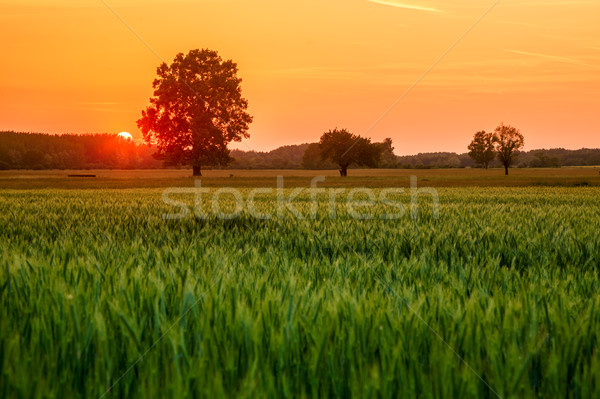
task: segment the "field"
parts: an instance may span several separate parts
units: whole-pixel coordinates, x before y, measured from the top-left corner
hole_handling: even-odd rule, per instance
[[[348,177],[342,179],[336,170],[316,171],[312,170],[208,170],[203,172],[202,184],[206,186],[261,187],[275,186],[277,176],[284,176],[286,186],[307,187],[315,176],[327,176],[326,186],[407,187],[410,176],[417,176],[421,184],[434,187],[481,187],[485,186],[498,187],[557,186],[571,187],[588,186],[600,186],[600,166],[596,167],[575,167],[552,169],[512,169],[509,176],[504,176],[503,169],[433,169],[429,170],[375,169],[350,170]],[[0,188],[26,189],[35,188],[154,188],[194,186],[194,180],[190,170],[138,170],[34,171],[0,171]],[[70,173],[95,174],[97,178],[67,178]]]
[[[0,181],[0,397],[139,397],[427,397],[445,398],[600,397],[600,206],[600,177],[597,169],[517,170],[506,179],[499,171],[358,171],[345,181],[328,172],[325,187],[372,186],[377,199],[385,187],[406,187],[406,191],[393,197],[406,211],[394,219],[380,217],[397,208],[380,202],[370,207],[374,219],[353,219],[343,195],[334,202],[335,218],[327,196],[319,193],[314,210],[311,195],[305,190],[293,200],[303,219],[287,209],[274,219],[253,218],[246,208],[234,219],[198,218],[191,213],[179,221],[162,218],[178,209],[163,202],[164,186],[194,186],[188,171],[102,172],[94,179],[65,178],[66,172],[1,172]],[[246,201],[254,187],[274,187],[276,172],[208,171],[202,186],[236,187]],[[439,218],[429,196],[419,197],[418,215],[411,213],[409,175],[419,176],[419,186],[439,187]],[[315,172],[286,172],[284,195],[292,195],[294,187],[308,187]],[[274,191],[256,196],[256,207],[264,212],[277,208],[278,198]],[[192,206],[195,198],[183,192],[172,196]],[[231,211],[235,205],[233,198],[222,196],[223,210]]]

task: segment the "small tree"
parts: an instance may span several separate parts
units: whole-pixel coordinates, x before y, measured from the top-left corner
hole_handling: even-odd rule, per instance
[[[503,165],[505,169],[505,175],[508,175],[508,169],[514,162],[518,156],[520,150],[524,145],[524,137],[519,130],[511,126],[502,124],[495,129],[494,138],[493,138],[498,159]]]
[[[487,170],[490,162],[496,157],[496,153],[494,145],[494,134],[483,131],[475,133],[473,140],[468,147],[469,151],[469,156],[474,160],[476,164],[480,165]]]
[[[391,138],[385,138],[383,142],[379,143],[373,143],[380,147],[380,159],[379,166],[383,168],[393,168],[397,167],[397,157],[394,153],[393,143]]]
[[[340,176],[344,177],[347,176],[347,170],[349,166],[354,164],[361,166],[376,167],[380,159],[381,153],[381,146],[371,143],[370,139],[361,137],[351,133],[344,129],[340,130],[334,129],[323,134],[320,140],[319,145],[321,152],[321,156],[323,160],[330,160],[339,166]]]
[[[192,164],[194,177],[201,175],[201,165],[227,165],[231,160],[227,143],[249,137],[248,131],[252,118],[246,111],[248,103],[241,95],[241,80],[237,76],[237,65],[231,60],[223,61],[217,52],[206,49],[192,50],[186,55],[179,53],[169,67],[165,62],[157,68],[158,78],[153,81],[154,97],[150,99],[151,105],[142,112],[142,118],[137,121],[146,142],[157,146],[156,158],[164,160],[170,164]]]

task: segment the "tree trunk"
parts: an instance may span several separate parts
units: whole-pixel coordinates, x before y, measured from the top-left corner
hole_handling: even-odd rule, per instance
[[[505,175],[508,175],[509,174],[509,170],[508,172],[509,168],[508,165],[505,165]]]
[[[193,165],[193,176],[202,176],[201,171],[201,166],[197,165]]]
[[[340,165],[340,170],[339,168],[340,176],[342,177],[346,177],[347,175],[347,171],[348,165]]]

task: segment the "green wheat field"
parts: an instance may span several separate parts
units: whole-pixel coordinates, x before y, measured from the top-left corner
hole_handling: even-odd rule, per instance
[[[418,220],[410,217],[408,192],[397,199],[406,205],[407,214],[397,219],[381,219],[387,205],[377,205],[374,220],[355,220],[343,212],[345,205],[339,201],[337,219],[328,218],[326,199],[320,198],[316,216],[299,220],[286,212],[283,218],[259,220],[244,213],[234,220],[200,219],[191,214],[182,220],[163,220],[163,215],[178,210],[162,202],[162,188],[112,189],[0,189],[0,398],[292,397],[545,398],[600,398],[600,215],[598,187],[440,187],[439,218],[434,218],[430,199],[420,199]],[[260,209],[276,208],[276,195],[264,194],[257,199]],[[308,215],[310,200],[304,193],[296,199],[297,208]],[[194,198],[181,194],[181,199],[192,205]],[[247,197],[249,187],[239,189]]]

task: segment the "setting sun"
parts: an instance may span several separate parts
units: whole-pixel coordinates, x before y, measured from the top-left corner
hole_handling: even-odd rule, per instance
[[[127,140],[133,140],[133,136],[128,132],[121,132],[117,134],[119,137],[124,139]]]
[[[316,141],[324,130],[338,126],[363,134],[494,2],[463,0],[448,3],[440,0],[388,1],[346,0],[292,2],[246,1],[157,1],[119,0],[80,3],[72,0],[7,0],[0,5],[0,35],[12,39],[3,44],[5,60],[2,64],[0,114],[3,129],[52,133],[126,130],[136,136],[140,133],[135,124],[152,93],[151,86],[158,65],[189,49],[209,48],[238,63],[244,96],[249,102],[249,112],[255,119],[249,130],[250,137],[235,145],[244,150],[270,150],[279,146]],[[526,149],[549,147],[579,148],[600,146],[597,124],[597,100],[600,89],[600,27],[597,23],[600,1],[520,1],[506,0],[489,12],[368,135],[376,141],[389,137],[399,144],[396,153],[405,155],[431,151],[464,151],[466,142],[478,129],[491,129],[502,121],[520,126],[528,135]],[[112,8],[144,41],[138,39],[111,11]]]
[[[3,39],[0,71],[0,398],[25,397],[181,397],[230,397],[477,398],[600,397],[600,23],[600,0],[94,0],[0,0],[0,35]]]

